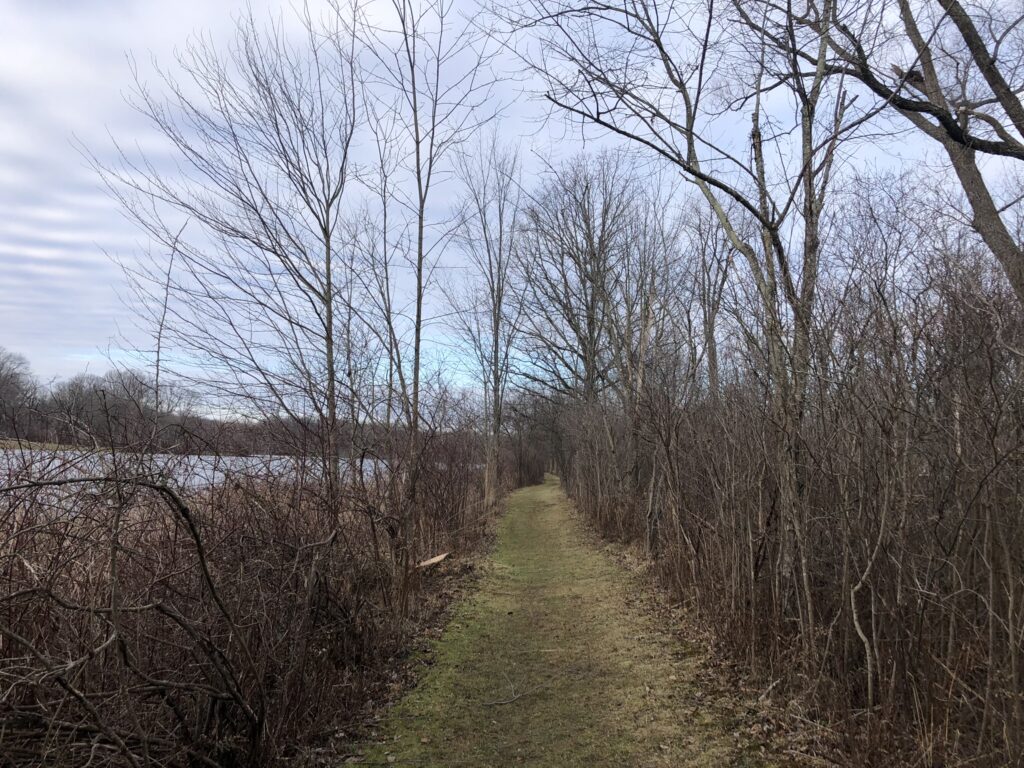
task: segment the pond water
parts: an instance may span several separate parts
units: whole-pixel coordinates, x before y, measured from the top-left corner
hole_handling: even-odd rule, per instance
[[[216,485],[229,478],[283,478],[303,476],[318,477],[321,471],[319,461],[286,456],[263,455],[247,456],[153,454],[139,454],[109,451],[9,449],[0,451],[0,488],[24,482],[98,476],[145,477],[162,481],[180,489],[196,489]],[[352,477],[361,471],[365,477],[381,472],[384,464],[371,458],[361,461],[341,459],[342,476]]]

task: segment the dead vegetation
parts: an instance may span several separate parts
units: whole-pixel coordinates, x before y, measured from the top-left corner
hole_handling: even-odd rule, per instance
[[[343,507],[330,509],[312,478],[239,478],[187,495],[165,479],[146,477],[139,464],[123,459],[93,478],[36,478],[8,484],[2,497],[0,567],[4,581],[0,610],[0,652],[4,693],[0,714],[0,748],[6,765],[266,765],[296,754],[357,711],[378,686],[383,664],[400,651],[423,616],[415,599],[405,611],[398,598],[408,589],[395,542],[377,537],[373,529],[384,526],[366,510],[388,509],[382,498],[351,484]],[[447,462],[443,482],[434,485],[425,469],[416,544],[424,551],[470,552],[482,541],[489,514],[481,502],[482,477],[468,466]]]

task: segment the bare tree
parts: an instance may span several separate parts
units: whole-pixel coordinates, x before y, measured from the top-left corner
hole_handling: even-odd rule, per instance
[[[208,41],[194,41],[178,59],[178,73],[163,75],[167,100],[139,80],[136,106],[166,139],[178,158],[177,173],[169,173],[154,161],[123,151],[121,166],[100,170],[129,216],[174,258],[171,266],[158,259],[130,271],[143,305],[160,327],[164,346],[173,348],[179,374],[192,377],[221,399],[223,407],[284,418],[308,433],[295,439],[316,442],[330,498],[336,501],[339,481],[339,350],[343,341],[337,327],[342,286],[349,277],[342,266],[341,222],[350,173],[350,150],[360,118],[355,39],[333,28],[305,16],[298,41],[282,24],[261,30],[252,15],[240,21],[233,47],[223,56]]]
[[[422,468],[424,414],[423,403],[425,330],[428,326],[427,299],[438,262],[451,237],[453,222],[432,213],[432,196],[451,171],[455,151],[494,113],[490,98],[494,81],[487,67],[492,56],[485,39],[468,20],[458,17],[452,0],[393,0],[383,14],[362,12],[355,17],[350,33],[364,43],[369,61],[361,83],[377,154],[366,180],[374,201],[375,221],[362,226],[357,242],[366,268],[362,280],[364,293],[378,315],[372,324],[387,353],[388,379],[387,412],[389,422],[396,390],[406,422],[405,470],[401,473],[404,500],[398,522],[401,568],[409,579],[417,556],[409,548],[415,538],[417,488]],[[411,267],[413,282],[409,304],[399,300],[403,290],[395,272],[405,266]],[[405,590],[400,604],[406,606]]]
[[[1021,101],[1021,72],[1024,65],[1024,16],[1014,2],[963,3],[956,0],[871,0],[846,4],[811,2],[799,11],[768,3],[736,4],[750,24],[801,65],[813,67],[834,77],[858,82],[885,108],[897,113],[942,148],[956,175],[972,211],[971,224],[998,260],[1020,299],[1024,300],[1024,255],[1017,230],[1019,190],[1002,191],[998,178],[985,172],[981,162],[985,157],[1024,160],[1024,106]],[[798,41],[807,36],[828,42],[826,57],[811,56]]]
[[[36,385],[32,377],[28,360],[23,356],[0,347],[0,428],[4,437],[18,437],[24,428],[23,423],[28,415],[28,410],[36,390]]]
[[[714,214],[708,207],[695,205],[685,225],[690,234],[694,252],[691,259],[701,315],[701,326],[703,337],[703,353],[706,359],[708,392],[716,399],[721,392],[718,333],[726,285],[730,275],[730,268],[735,252],[715,219]]]
[[[512,365],[512,357],[522,321],[522,306],[513,284],[521,197],[519,163],[515,149],[502,146],[496,132],[459,160],[458,176],[466,190],[455,240],[467,258],[467,276],[462,293],[452,296],[456,328],[471,350],[484,392],[486,444],[485,499],[489,506],[498,499],[499,446],[504,425],[504,406]]]
[[[608,386],[612,354],[606,342],[610,329],[613,296],[619,267],[627,249],[637,181],[628,174],[625,155],[609,153],[593,158],[581,155],[550,171],[541,186],[531,196],[522,216],[523,223],[517,246],[517,265],[523,292],[523,350],[529,364],[520,374],[542,391],[580,399],[593,404]]]
[[[494,83],[486,67],[491,57],[480,34],[465,20],[457,17],[452,0],[393,0],[386,22],[363,14],[357,20],[356,33],[361,36],[377,65],[367,71],[365,83],[367,98],[374,103],[376,116],[388,122],[389,137],[381,140],[377,127],[379,141],[400,141],[400,157],[389,164],[388,156],[378,168],[383,171],[376,187],[384,194],[383,204],[400,206],[399,217],[411,216],[409,256],[415,278],[412,329],[412,358],[410,366],[410,432],[414,439],[418,430],[425,298],[438,250],[448,238],[443,221],[439,230],[428,214],[431,195],[446,174],[448,156],[464,142],[494,113],[489,99]],[[404,171],[412,183],[408,191],[393,177]]]

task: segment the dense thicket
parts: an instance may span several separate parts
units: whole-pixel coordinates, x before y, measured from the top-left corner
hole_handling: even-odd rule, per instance
[[[196,470],[185,461],[155,465],[138,453],[58,454],[41,451],[3,456],[5,490],[0,508],[2,597],[0,604],[0,643],[6,687],[0,710],[0,752],[8,765],[260,765],[300,756],[314,743],[324,747],[364,704],[387,689],[380,670],[405,648],[411,631],[435,609],[438,574],[403,568],[402,551],[467,554],[483,541],[490,513],[483,503],[478,441],[454,423],[448,432],[428,436],[432,460],[420,473],[414,528],[406,538],[398,538],[394,480],[381,465],[349,466],[343,472],[344,503],[329,505],[329,488],[314,462],[240,468],[226,460],[214,482],[195,486]]]
[[[556,404],[561,474],[580,505],[608,535],[644,542],[668,584],[710,622],[725,645],[762,675],[767,690],[799,692],[819,717],[836,722],[858,762],[1019,765],[1024,731],[1024,547],[1020,492],[1022,420],[1019,187],[1010,169],[1024,154],[1018,74],[1024,56],[1019,13],[1010,4],[942,2],[673,3],[645,0],[617,5],[531,0],[501,13],[524,33],[524,60],[545,81],[547,100],[582,123],[621,137],[635,150],[676,170],[695,192],[689,204],[666,207],[648,199],[651,186],[611,158],[556,170],[527,219],[531,245],[523,254],[527,296],[542,318],[526,336],[525,355],[547,374],[533,383]],[[889,144],[868,126],[922,138],[950,164],[882,173],[856,159]]]
[[[538,351],[570,386],[546,390],[556,404],[554,426],[563,480],[580,506],[608,536],[645,544],[666,584],[713,626],[724,647],[742,659],[780,695],[799,692],[823,718],[870,715],[859,721],[877,740],[852,744],[864,760],[897,761],[918,750],[938,765],[972,756],[989,765],[1020,759],[1024,569],[1024,526],[1019,515],[1024,425],[1020,307],[1002,274],[963,227],[943,221],[898,178],[864,179],[839,200],[823,253],[827,268],[812,326],[806,396],[789,440],[781,443],[759,315],[744,290],[743,277],[720,239],[685,235],[655,259],[647,281],[653,309],[623,294],[652,264],[634,236],[609,244],[597,263],[615,266],[547,276],[543,288],[599,297],[545,316],[545,324],[584,329],[595,355],[572,369],[553,344]],[[593,233],[627,230],[648,209],[593,216]],[[784,495],[781,461],[793,468],[795,494]]]

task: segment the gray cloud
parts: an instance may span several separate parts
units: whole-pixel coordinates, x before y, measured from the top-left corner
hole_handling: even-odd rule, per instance
[[[0,345],[26,355],[41,378],[70,375],[89,365],[93,370],[106,368],[106,354],[124,358],[122,347],[148,346],[122,296],[127,285],[112,256],[129,263],[149,245],[109,198],[80,148],[84,148],[102,163],[117,164],[112,136],[129,150],[140,147],[157,167],[174,174],[174,162],[153,130],[124,99],[134,86],[129,58],[137,63],[142,77],[160,90],[151,61],[174,70],[174,54],[199,32],[218,44],[230,41],[236,16],[250,6],[258,16],[272,11],[290,18],[295,0],[74,0],[0,0],[0,195]],[[510,73],[498,89],[497,98],[509,106],[501,125],[505,139],[519,142],[527,178],[544,169],[544,162],[573,154],[587,144],[614,143],[595,131],[569,127],[559,119],[544,121],[544,103],[518,93],[527,86]],[[898,166],[910,156],[922,156],[927,143],[915,134],[884,146],[861,143],[845,162],[861,166]],[[734,134],[737,147],[746,143],[747,127],[724,124],[722,134]],[[442,189],[433,204],[444,207],[452,203]]]
[[[200,30],[216,39],[229,36],[235,15],[245,7],[243,0],[213,3],[195,0],[158,3],[127,0],[59,2],[54,0],[0,0],[0,147],[0,345],[26,355],[41,378],[65,376],[89,367],[104,369],[108,349],[137,340],[134,318],[121,300],[125,279],[110,255],[129,259],[145,245],[107,196],[79,148],[85,147],[102,161],[112,157],[111,135],[128,144],[156,147],[154,133],[123,99],[132,86],[129,54],[140,63],[144,77],[152,60],[171,64],[175,49]]]

